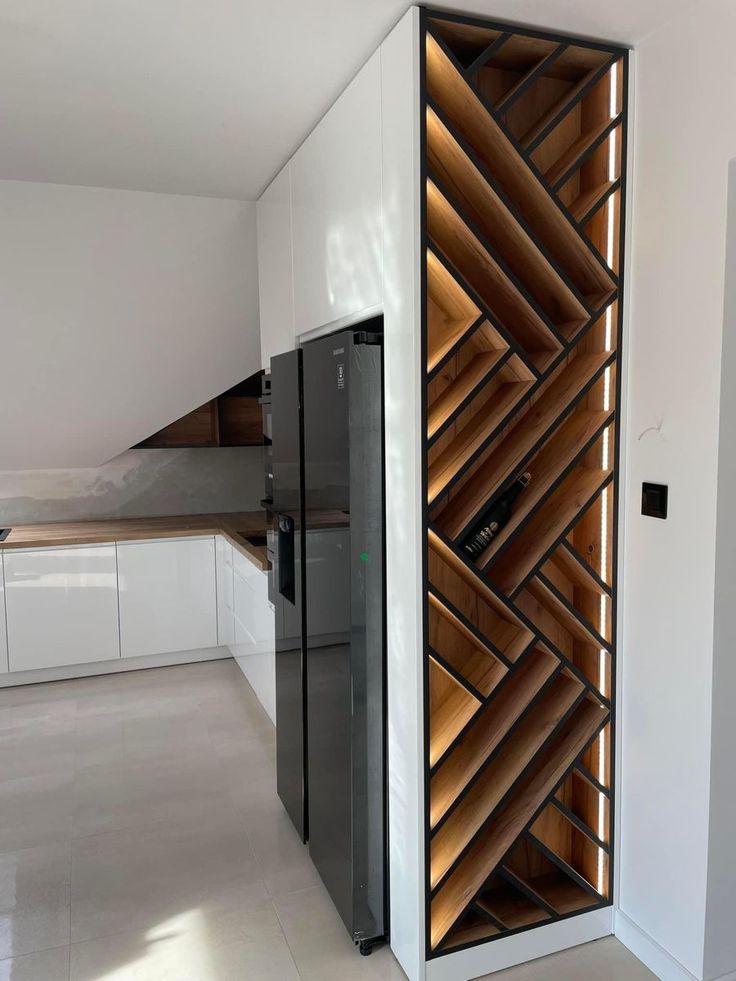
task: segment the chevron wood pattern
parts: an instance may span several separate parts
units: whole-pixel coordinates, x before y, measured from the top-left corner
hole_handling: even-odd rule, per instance
[[[436,956],[610,903],[615,645],[615,524],[618,451],[617,430],[627,75],[625,50],[535,32],[425,10],[423,111],[426,415],[426,492],[427,824],[428,957]],[[486,507],[526,472],[532,475],[505,525],[481,555],[472,558],[462,544]]]

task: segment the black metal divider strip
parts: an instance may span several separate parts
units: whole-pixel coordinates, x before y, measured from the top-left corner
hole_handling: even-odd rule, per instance
[[[540,569],[536,577],[554,596],[567,610],[570,615],[580,622],[584,629],[591,634],[600,647],[610,654],[612,650],[610,642],[604,639],[599,632],[552,582],[548,578]]]
[[[449,600],[445,596],[439,589],[432,584],[430,576],[428,587],[428,594],[431,595],[455,617],[476,637],[479,643],[503,664],[510,669],[514,664],[497,646],[491,639],[486,637],[471,620]]]
[[[540,805],[513,843],[493,869],[488,872],[488,877],[500,867],[505,865],[511,853],[521,838],[525,837],[529,829],[535,822],[571,771],[575,766],[574,762]],[[582,757],[598,736],[600,732],[608,722],[608,717],[595,731],[585,745],[576,759]],[[477,899],[477,894],[470,901],[458,914],[455,918],[453,925],[464,915],[469,905]],[[611,900],[607,899],[599,905],[604,906],[611,905]],[[445,938],[452,928],[452,925],[445,934]]]
[[[493,55],[512,37],[512,33],[504,32],[499,35],[492,43],[487,46],[483,52],[463,70],[464,76],[469,77],[473,75],[479,70],[484,67]]]
[[[579,219],[578,224],[581,229],[590,222],[595,215],[605,203],[612,194],[619,190],[620,186],[620,179],[616,179],[596,201],[584,215]]]
[[[474,786],[489,766],[493,763],[508,741],[561,674],[564,666],[560,663],[555,668],[550,676],[532,697],[514,722],[504,734],[494,748],[486,757],[483,762],[465,785],[458,793],[451,804],[437,823],[431,830],[432,837],[434,837]],[[485,702],[483,709],[491,704],[500,692],[501,684]],[[454,749],[462,741],[459,736],[450,749]],[[480,711],[474,717],[474,723],[478,723]],[[506,683],[506,677],[502,683]]]
[[[527,765],[519,773],[510,786],[486,816],[481,824],[473,834],[433,889],[432,898],[439,894],[442,889],[448,882],[479,838],[488,827],[494,817],[500,813],[516,794],[519,786],[528,774],[529,766]],[[554,735],[561,731],[567,721],[571,718],[575,711],[587,696],[587,692],[582,690],[567,710],[557,721],[553,728],[547,734],[542,745],[533,759],[545,750],[550,744]],[[494,870],[489,870],[489,875]]]
[[[429,438],[431,446],[444,434],[449,427],[482,391],[485,386],[492,381],[513,355],[512,351],[508,349],[485,375],[472,387],[456,408],[451,411],[447,417]]]
[[[506,865],[498,868],[498,873],[514,885],[516,889],[523,893],[527,898],[552,917],[557,916],[557,911],[532,888],[529,884]]]
[[[544,191],[560,211],[567,222],[571,225],[575,232],[584,242],[592,257],[611,280],[613,286],[618,286],[618,278],[605,261],[599,251],[584,232],[579,228],[568,211],[556,195],[552,194],[541,172],[534,162],[498,115],[495,109],[473,83],[471,79],[463,78],[486,111],[503,132],[518,154],[521,163],[527,167],[536,178]],[[462,69],[454,54],[445,42],[443,38],[429,28],[428,32],[451,62],[456,71],[463,77]]]
[[[609,788],[605,787],[585,765],[580,762],[575,767],[581,774],[598,792],[602,793],[605,797],[610,799],[611,794]]]
[[[484,918],[493,926],[497,929],[505,933],[509,928],[500,920],[486,909],[478,904],[477,901],[470,904],[470,907],[480,916]]]
[[[576,826],[579,831],[589,838],[590,841],[607,854],[609,854],[609,846],[598,837],[592,829],[558,798],[554,797],[551,802],[564,816],[568,821]]]
[[[526,830],[525,836],[542,854],[552,862],[566,875],[582,889],[599,901],[603,897],[587,879],[581,875],[568,863],[538,838],[530,831],[530,830]]]
[[[567,169],[555,182],[550,185],[554,192],[558,193],[562,188],[610,135],[612,131],[620,126],[623,120],[623,113],[620,113],[611,119],[606,127],[585,150]]]
[[[544,141],[570,112],[591,92],[594,87],[611,69],[619,59],[619,55],[614,55],[594,72],[584,85],[565,104],[551,121],[526,145],[522,144],[527,154],[531,155]]]
[[[611,411],[589,439],[576,451],[574,456],[565,468],[550,485],[545,494],[522,520],[499,549],[493,553],[491,561],[478,570],[485,574],[492,568],[497,557],[503,554],[504,550],[511,545],[522,532],[529,522],[538,512],[591,448],[614,419],[615,413]],[[565,412],[559,423],[547,431],[548,435],[537,442],[534,449],[527,454],[524,461],[516,467],[515,475],[504,482],[506,486],[511,484],[519,471],[523,471],[533,458],[554,435],[564,421],[570,417],[584,395],[583,395],[569,408]],[[476,511],[472,518],[465,526],[459,538],[467,532],[478,512]]]
[[[477,569],[436,526],[430,524],[431,530],[443,544],[465,563],[466,567],[489,589],[500,603],[511,613],[529,630],[536,636],[537,642],[543,644],[584,686],[589,693],[605,707],[610,708],[610,702],[588,678],[577,665],[540,631],[538,627],[501,591],[489,580],[482,577]]]
[[[518,585],[510,594],[510,599],[513,600],[519,593],[525,589],[529,582],[539,571],[559,545],[562,539],[566,537],[599,496],[613,480],[613,472],[610,472],[580,509],[575,516],[553,543]]]
[[[610,597],[611,595],[611,586],[603,580],[590,563],[585,560],[574,546],[565,538],[561,544],[575,561],[582,567],[585,572],[589,573],[600,589]]]
[[[560,44],[529,69],[522,79],[495,105],[496,111],[502,114],[507,112],[516,102],[561,55],[569,46],[565,44]]]
[[[509,268],[496,249],[491,245],[483,232],[463,211],[456,198],[434,171],[430,168],[430,179],[457,217],[488,254],[501,273],[518,292],[523,299],[540,319],[552,335],[552,340],[556,341],[560,347],[564,347],[567,341],[551,318],[541,306],[514,272]]]
[[[527,222],[520,214],[517,207],[490,173],[487,166],[459,133],[437,102],[427,96],[427,104],[437,116],[440,121],[492,190],[505,206],[514,220],[530,240],[532,244],[547,262],[569,291],[593,317],[594,312],[577,286],[562,268],[543,243],[537,241]]]

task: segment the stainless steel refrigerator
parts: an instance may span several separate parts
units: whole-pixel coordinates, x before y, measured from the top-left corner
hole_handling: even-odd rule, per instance
[[[363,953],[369,953],[374,940],[385,936],[387,928],[385,750],[385,627],[382,351],[380,330],[347,330],[304,345],[302,349],[272,359],[274,601],[276,609],[277,781],[279,795],[299,832],[308,841],[309,853],[349,931]]]

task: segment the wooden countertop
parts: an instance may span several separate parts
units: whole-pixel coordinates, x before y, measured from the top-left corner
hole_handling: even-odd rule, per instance
[[[5,540],[0,543],[0,549],[35,548],[69,545],[222,534],[237,549],[263,571],[269,569],[265,547],[247,543],[245,536],[264,534],[268,526],[266,511],[118,519],[108,519],[15,526]]]

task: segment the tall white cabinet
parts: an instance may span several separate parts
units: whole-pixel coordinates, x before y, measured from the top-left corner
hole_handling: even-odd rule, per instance
[[[257,203],[257,230],[261,351],[262,367],[268,371],[271,357],[293,348],[295,335],[292,256],[291,166],[289,162],[274,179]]]
[[[142,541],[121,543],[117,545],[118,559],[121,653],[124,658],[214,647],[218,645],[215,554],[214,537],[186,538],[159,541]]]
[[[116,549],[114,544],[8,551],[4,555],[9,671],[14,672],[119,659]]]

